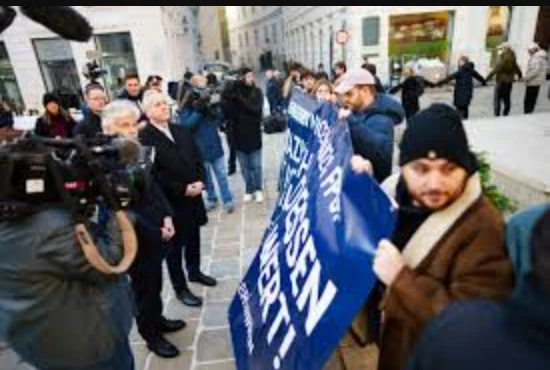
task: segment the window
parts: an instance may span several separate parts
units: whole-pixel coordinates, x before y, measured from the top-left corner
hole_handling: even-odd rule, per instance
[[[8,102],[13,110],[20,112],[23,110],[23,102],[17,82],[9,57],[7,50],[4,43],[0,41],[0,96],[2,100]]]
[[[249,30],[245,31],[245,43],[248,48],[249,45],[249,35],[248,31]]]
[[[379,24],[380,20],[379,17],[368,17],[363,19],[362,24],[363,42],[363,46],[375,46],[379,44]]]
[[[264,40],[266,44],[269,44],[270,40],[269,34],[269,30],[268,25],[265,25],[264,28]]]
[[[95,36],[96,47],[102,53],[102,67],[108,72],[104,77],[105,86],[112,96],[116,94],[122,87],[124,83],[124,77],[129,73],[136,73],[137,69],[131,37],[130,33],[113,33]]]
[[[275,22],[272,26],[272,40],[275,45],[277,42],[277,25]]]
[[[249,7],[251,8],[251,13],[254,14],[256,10],[256,7],[254,6]]]
[[[254,29],[254,38],[255,46],[259,46],[259,34],[258,29]]]
[[[79,105],[78,94],[81,88],[79,77],[69,41],[61,38],[54,38],[50,39],[42,39],[32,40],[44,82],[47,91],[56,93],[61,99],[61,105],[67,109],[70,107],[78,108]]]
[[[243,37],[242,37],[243,35],[239,33],[238,38],[238,42],[239,48],[242,48],[243,46]]]
[[[247,17],[247,6],[243,6],[241,7],[242,11],[243,18]]]

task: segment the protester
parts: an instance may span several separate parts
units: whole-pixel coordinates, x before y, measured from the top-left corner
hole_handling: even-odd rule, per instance
[[[43,104],[45,111],[43,115],[37,119],[34,130],[36,135],[51,138],[67,138],[73,136],[73,130],[76,124],[70,114],[61,107],[60,101],[57,95],[50,93],[46,93],[43,97]]]
[[[275,76],[273,70],[266,70],[266,76],[267,81],[266,84],[266,95],[269,103],[270,109],[270,114],[274,114],[282,111],[282,88],[278,80]]]
[[[351,70],[342,76],[340,84],[335,88],[335,92],[340,95],[347,109],[341,112],[341,117],[346,116],[350,131],[354,152],[372,163],[375,179],[380,182],[390,176],[392,169],[394,126],[403,121],[404,113],[400,104],[385,94],[377,94],[375,87],[375,80],[371,73],[364,69],[360,68]]]
[[[186,268],[189,281],[208,286],[215,286],[217,281],[201,272],[201,256],[200,227],[207,223],[207,218],[202,197],[202,193],[204,189],[204,169],[200,153],[191,136],[185,129],[176,125],[169,124],[170,112],[166,97],[154,89],[144,94],[143,105],[150,122],[139,133],[140,141],[143,145],[155,148],[155,156],[154,171],[156,178],[174,211],[174,221],[176,233],[172,247],[168,249],[167,258],[168,269],[172,284],[177,296],[186,306],[202,306],[202,300],[191,292],[182,268],[182,248],[185,248],[185,254]]]
[[[206,211],[210,211],[217,207],[218,201],[214,181],[215,176],[224,206],[227,213],[232,213],[234,209],[233,196],[229,188],[225,163],[223,147],[218,132],[223,117],[210,104],[210,94],[205,93],[207,80],[204,76],[198,75],[192,77],[191,82],[193,89],[188,91],[184,99],[182,107],[178,113],[179,124],[190,131],[200,152],[204,162],[205,174],[205,188],[207,195]]]
[[[545,83],[548,67],[547,52],[541,49],[537,43],[532,43],[528,50],[529,55],[530,55],[524,79],[526,87],[524,102],[524,114],[532,114],[536,105],[541,85]]]
[[[286,79],[283,85],[282,95],[285,103],[285,107],[287,108],[292,96],[292,92],[295,87],[299,86],[300,78],[300,72],[304,68],[298,63],[291,63],[289,66],[289,71]]]
[[[338,61],[334,66],[333,80],[332,81],[335,86],[336,86],[340,83],[341,79],[347,71],[347,66],[345,62],[341,61]]]
[[[76,126],[74,130],[74,135],[81,135],[87,138],[93,138],[102,133],[101,116],[103,110],[107,102],[107,97],[103,88],[101,85],[93,84],[88,85],[84,93],[88,108],[87,112],[84,117]]]
[[[324,68],[324,64],[323,63],[319,63],[318,65],[317,72],[315,76],[316,80],[322,80],[320,79],[329,80],[329,77]]]
[[[149,350],[164,358],[172,358],[179,355],[179,350],[164,338],[163,334],[179,331],[185,327],[186,323],[180,320],[169,320],[162,316],[162,303],[161,294],[163,277],[162,275],[163,245],[170,242],[175,232],[173,224],[171,208],[162,191],[155,181],[151,181],[147,184],[139,184],[136,188],[136,195],[131,201],[129,209],[136,216],[135,229],[138,245],[137,257],[129,270],[137,308],[136,319],[138,330],[145,341]],[[138,123],[141,113],[134,104],[126,100],[118,100],[104,107],[102,115],[102,124],[105,135],[121,135],[129,139],[137,139]]]
[[[520,79],[522,78],[522,73],[517,63],[515,54],[508,44],[504,44],[499,47],[500,53],[496,66],[484,80],[489,81],[496,75],[495,95],[494,102],[494,112],[495,116],[499,116],[502,114],[507,117],[511,108],[511,95],[513,83],[516,76]],[[503,106],[503,110],[501,112],[501,106]]]
[[[320,102],[334,102],[335,100],[334,91],[332,85],[327,79],[321,79],[317,81],[313,90],[315,94],[316,99]]]
[[[376,85],[375,85],[377,93],[384,93],[385,89],[377,75],[377,68],[375,64],[370,63],[366,63],[361,66],[361,68],[365,69],[371,73],[375,79],[376,81]]]
[[[300,77],[301,84],[303,88],[305,93],[312,97],[316,96],[315,95],[315,92],[314,87],[315,89],[316,79],[314,73],[311,71],[306,69],[301,72]]]
[[[249,68],[243,68],[240,75],[240,79],[237,83],[234,103],[237,115],[233,123],[234,144],[237,152],[237,156],[245,184],[245,191],[244,202],[250,202],[254,198],[257,203],[264,202],[262,171],[262,135],[261,128],[263,101],[263,95],[261,90],[255,86],[255,75]]]
[[[474,84],[473,80],[474,78],[484,85],[486,85],[484,78],[476,71],[473,63],[465,56],[461,56],[458,61],[458,70],[436,84],[438,87],[455,79],[454,97],[453,103],[463,120],[469,118],[469,108],[473,95]]]
[[[514,268],[516,279],[514,292],[509,300],[499,303],[486,300],[477,300],[452,305],[427,327],[416,348],[416,352],[407,368],[411,370],[457,370],[461,369],[478,370],[493,368],[501,370],[513,370],[518,369],[533,370],[546,369],[550,363],[550,296],[550,206],[545,204],[531,208],[516,215],[509,221],[507,231],[507,246]]]
[[[481,298],[498,300],[506,298],[512,289],[513,273],[504,245],[504,223],[502,217],[487,198],[483,196],[476,158],[469,148],[468,140],[459,115],[452,107],[442,104],[435,104],[411,118],[401,143],[399,163],[402,171],[386,181],[383,186],[399,205],[396,229],[390,241],[385,240],[380,243],[374,259],[373,270],[383,284],[387,287],[382,305],[382,322],[380,345],[379,369],[384,370],[402,369],[411,353],[424,326],[453,301]]]
[[[401,83],[389,90],[389,94],[394,94],[402,90],[402,97],[401,101],[405,112],[406,118],[408,119],[420,110],[419,98],[423,95],[425,86],[434,87],[435,85],[422,77],[417,75],[415,71],[411,66],[405,69],[404,74],[405,78]]]

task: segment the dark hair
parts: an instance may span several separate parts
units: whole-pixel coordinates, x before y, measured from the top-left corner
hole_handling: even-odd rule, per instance
[[[318,68],[324,68],[324,64],[323,63],[319,63],[318,66]]]
[[[347,66],[345,62],[343,61],[338,61],[335,65],[335,69],[338,68],[343,69],[344,72],[347,72]]]
[[[374,76],[376,76],[377,70],[377,68],[375,64],[367,63],[365,63],[360,67],[368,71]]]
[[[315,79],[316,78],[314,73],[310,70],[305,68],[300,71],[300,79],[303,80],[303,79],[311,77]]]
[[[127,81],[133,79],[137,79],[139,81],[140,79],[137,73],[130,73],[126,75],[124,80]]]
[[[242,78],[243,77],[247,74],[251,72],[253,72],[251,68],[247,67],[244,67],[240,69],[239,74]]]
[[[105,92],[105,89],[100,85],[96,83],[91,83],[87,85],[86,84],[84,91],[84,95],[87,96],[91,91],[95,90],[99,90],[103,92]]]
[[[160,76],[156,75],[149,75],[146,81],[146,86],[148,86],[153,82],[161,81],[164,79]]]
[[[533,276],[536,283],[542,287],[546,295],[550,297],[550,208],[548,208],[541,218],[536,223],[533,229],[530,242],[531,246],[531,258],[533,269]]]

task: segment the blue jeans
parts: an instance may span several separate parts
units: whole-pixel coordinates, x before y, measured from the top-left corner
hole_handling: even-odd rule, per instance
[[[257,191],[262,191],[263,186],[262,181],[262,148],[256,151],[251,153],[246,153],[237,151],[237,156],[241,169],[243,177],[246,187],[246,194],[252,194]]]
[[[207,200],[212,203],[217,203],[218,200],[214,183],[214,175],[216,178],[221,195],[222,200],[225,205],[233,201],[233,197],[228,184],[227,172],[224,160],[224,156],[222,156],[213,162],[204,162],[206,183],[205,184],[205,189],[207,193]]]

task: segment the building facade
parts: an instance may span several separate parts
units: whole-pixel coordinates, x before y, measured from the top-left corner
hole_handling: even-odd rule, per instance
[[[199,35],[199,45],[202,62],[222,61],[230,63],[231,59],[229,44],[228,25],[227,23],[226,10],[224,6],[200,6],[198,15]]]
[[[234,67],[247,66],[258,70],[273,67],[281,68],[283,62],[286,58],[285,42],[284,38],[283,7],[279,6],[226,6],[232,60]]]
[[[52,33],[48,30],[19,14],[10,28],[0,35],[0,93],[14,103],[21,104],[27,109],[42,110],[42,95],[47,91],[66,91],[77,92],[88,82],[82,72],[89,61],[96,60],[106,73],[100,80],[112,96],[121,88],[125,74],[137,72],[143,81],[150,75],[161,75],[166,82],[180,79],[187,67],[193,70],[198,69],[198,32],[196,18],[198,7],[168,6],[141,7],[111,6],[75,6],[88,20],[94,29],[94,35],[88,43],[69,42]]]
[[[542,25],[548,23],[548,17],[542,14],[545,7],[531,6],[478,6],[474,7],[465,6],[283,6],[284,34],[288,58],[301,62],[314,70],[320,62],[328,66],[342,59],[350,66],[359,66],[365,61],[376,64],[381,78],[387,81],[395,60],[419,58],[437,59],[452,70],[461,55],[465,55],[475,62],[476,66],[481,73],[487,73],[494,62],[494,49],[499,42],[508,41],[516,52],[520,66],[524,69],[528,60],[527,51],[528,44],[535,40],[548,48],[549,36]],[[336,33],[344,29],[350,37],[344,46],[336,42]]]

